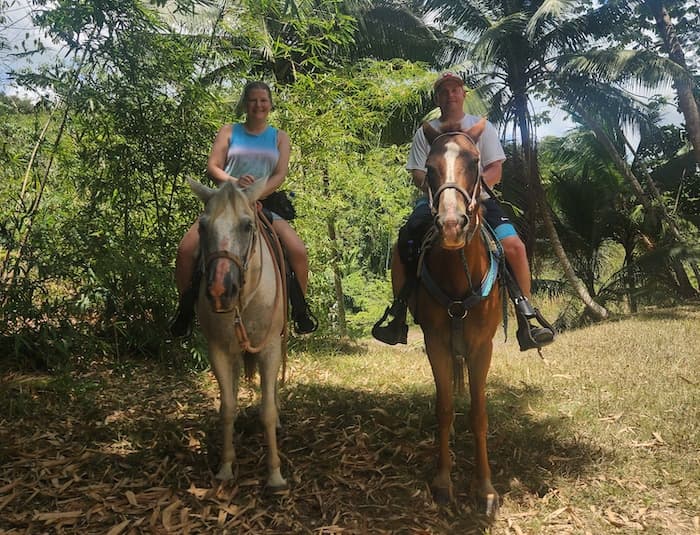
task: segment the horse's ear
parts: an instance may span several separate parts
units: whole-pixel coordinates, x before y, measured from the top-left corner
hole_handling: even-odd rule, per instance
[[[188,177],[187,179],[191,188],[196,195],[206,204],[211,197],[216,191],[216,190],[208,187]]]
[[[476,142],[484,131],[486,124],[486,118],[482,117],[478,122],[468,129],[465,133]]]
[[[251,203],[251,204],[258,200],[264,191],[265,187],[267,183],[267,179],[263,180],[256,180],[251,184],[242,189],[243,192]]]
[[[423,132],[429,144],[432,145],[433,141],[437,138],[440,132],[431,126],[428,122],[424,122],[422,126]]]

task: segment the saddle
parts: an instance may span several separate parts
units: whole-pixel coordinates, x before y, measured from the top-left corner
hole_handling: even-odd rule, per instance
[[[285,307],[291,305],[293,323],[297,333],[302,334],[313,332],[318,329],[318,320],[312,313],[304,295],[295,273],[291,269],[289,263],[286,259],[286,253],[279,240],[271,222],[273,218],[271,209],[263,203],[262,207],[258,212],[258,217],[262,229],[267,237],[270,244],[276,244],[272,249],[276,264],[280,270],[284,268],[285,275],[282,279],[284,284]],[[287,310],[285,310],[285,319],[287,316]]]

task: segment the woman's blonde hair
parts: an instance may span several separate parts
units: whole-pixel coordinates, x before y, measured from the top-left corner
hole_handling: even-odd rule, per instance
[[[268,84],[262,81],[251,81],[245,85],[240,98],[236,106],[235,111],[236,115],[241,116],[245,112],[246,102],[250,94],[250,92],[256,89],[262,89],[266,91],[273,110],[274,107],[271,90]]]

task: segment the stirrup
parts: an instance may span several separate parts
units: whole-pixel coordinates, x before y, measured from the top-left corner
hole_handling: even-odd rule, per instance
[[[295,331],[298,334],[308,334],[314,332],[318,329],[318,320],[312,313],[307,303],[301,313],[295,315],[293,319]]]
[[[407,337],[408,327],[404,319],[400,319],[400,317],[405,317],[405,313],[400,315],[397,312],[396,307],[402,307],[401,303],[397,301],[389,307],[387,307],[382,317],[374,325],[371,332],[374,338],[389,345],[395,345],[398,343],[407,344]],[[390,314],[396,316],[385,326],[381,325],[388,317]]]
[[[516,314],[519,326],[516,335],[520,347],[520,351],[525,351],[537,348],[538,350],[554,341],[556,333],[550,323],[546,321],[537,308],[531,307],[525,299],[516,305]],[[536,319],[542,327],[530,325],[529,319]],[[522,308],[518,305],[523,302],[527,304],[527,308],[528,316]]]

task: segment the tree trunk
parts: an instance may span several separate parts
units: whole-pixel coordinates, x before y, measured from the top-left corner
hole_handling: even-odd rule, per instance
[[[525,205],[524,228],[520,235],[526,247],[528,258],[533,260],[535,253],[537,209],[538,203],[533,184],[534,171],[532,162],[537,160],[533,153],[530,125],[528,118],[527,98],[526,94],[517,94],[515,98],[515,103],[518,127],[521,137],[523,178],[522,182]],[[516,146],[514,152],[515,158],[521,158]],[[521,162],[516,161],[516,165]]]
[[[342,273],[340,267],[341,253],[338,244],[335,222],[335,218],[332,213],[327,216],[327,224],[331,253],[331,267],[333,272],[335,296],[337,308],[339,333],[343,337],[347,336],[347,327],[345,310],[344,305],[344,294],[342,286]],[[327,196],[330,194],[330,182],[327,168],[324,169],[323,184],[323,189]]]
[[[688,78],[674,78],[674,84],[678,97],[678,104],[686,123],[687,134],[694,152],[696,162],[700,164],[700,114],[697,103],[693,95],[692,78],[689,74]],[[683,50],[679,42],[668,12],[662,2],[657,0],[647,0],[646,4],[655,19],[659,35],[662,39],[666,50],[671,60],[688,71]]]
[[[539,178],[538,172],[533,183],[544,226],[553,249],[563,269],[566,278],[571,285],[575,292],[584,304],[587,310],[595,319],[602,320],[608,318],[609,314],[607,310],[593,299],[585,284],[577,275],[561,243],[552,218],[551,210],[547,202],[544,189]]]
[[[548,202],[540,179],[539,170],[536,154],[532,146],[529,124],[526,114],[528,109],[519,107],[516,110],[518,118],[525,161],[525,168],[530,189],[543,221],[544,226],[553,249],[563,269],[566,278],[589,312],[596,319],[601,320],[608,318],[608,311],[595,302],[582,280],[576,274],[561,243],[554,225]]]

